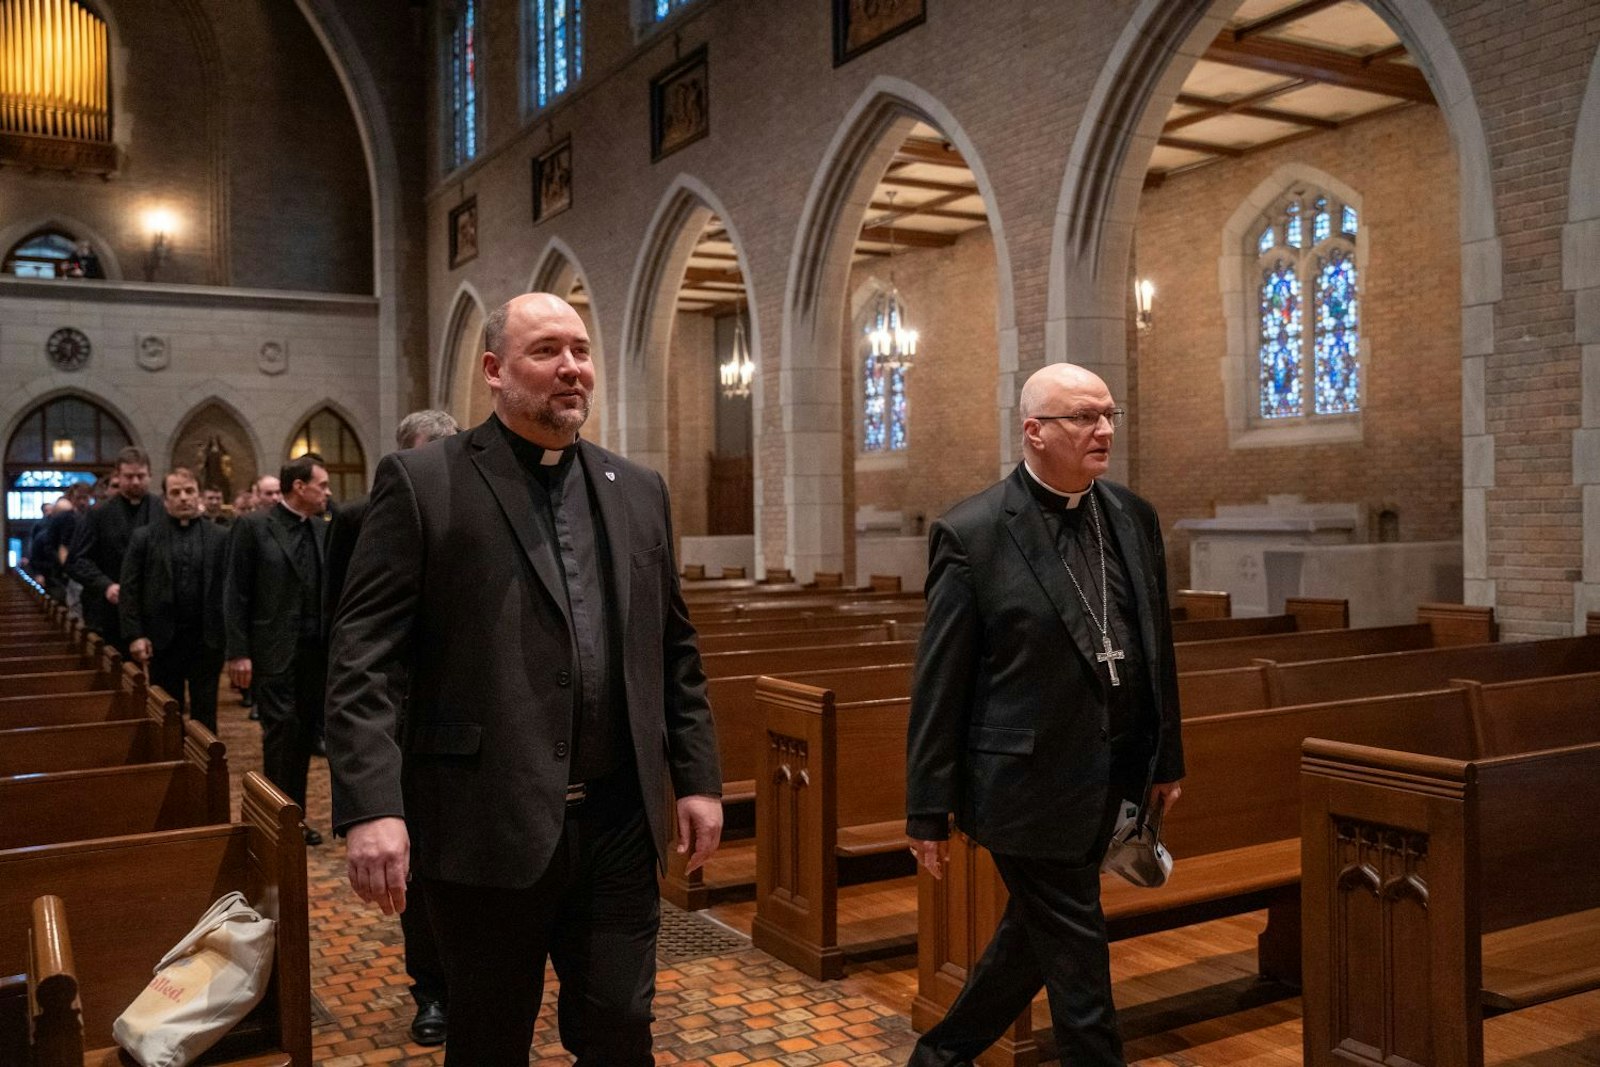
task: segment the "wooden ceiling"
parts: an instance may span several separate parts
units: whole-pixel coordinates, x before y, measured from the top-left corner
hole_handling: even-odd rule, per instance
[[[1245,0],[1225,30],[1211,43],[1190,74],[1168,116],[1150,162],[1145,185],[1158,185],[1172,175],[1331,130],[1406,107],[1435,102],[1426,81],[1391,28],[1361,0]]]

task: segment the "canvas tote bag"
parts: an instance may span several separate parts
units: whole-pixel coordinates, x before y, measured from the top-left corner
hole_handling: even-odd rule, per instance
[[[194,928],[157,964],[152,981],[113,1024],[114,1040],[144,1067],[184,1067],[207,1050],[258,1004],[266,992],[275,946],[275,923],[250,907],[241,892],[232,892],[214,902]]]

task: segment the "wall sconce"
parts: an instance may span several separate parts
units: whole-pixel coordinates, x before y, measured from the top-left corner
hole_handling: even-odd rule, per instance
[[[150,241],[145,263],[145,275],[147,281],[153,281],[158,270],[171,256],[173,236],[176,228],[176,218],[170,211],[163,209],[152,209],[145,213],[144,222]]]
[[[53,462],[62,464],[71,463],[75,457],[75,446],[73,440],[69,438],[53,439],[51,449]]]
[[[1148,279],[1139,279],[1134,284],[1134,290],[1137,312],[1137,325],[1140,330],[1148,330],[1154,321],[1152,312],[1155,287],[1152,281]]]

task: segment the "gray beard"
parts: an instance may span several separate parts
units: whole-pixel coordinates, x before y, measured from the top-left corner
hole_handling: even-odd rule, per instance
[[[509,389],[504,392],[509,410],[529,418],[540,427],[553,433],[576,435],[589,416],[592,398],[585,396],[582,408],[574,412],[557,412],[550,404],[548,398],[541,399],[519,389]]]

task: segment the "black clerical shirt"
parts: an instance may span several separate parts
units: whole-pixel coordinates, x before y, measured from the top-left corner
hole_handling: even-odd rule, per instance
[[[302,517],[280,501],[272,514],[289,535],[294,566],[300,584],[300,630],[297,636],[301,642],[317,642],[321,640],[322,607],[321,602],[321,559],[311,522],[325,521],[319,516],[310,518]]]
[[[577,714],[573,723],[569,782],[593,781],[620,770],[631,758],[619,649],[621,644],[614,608],[614,579],[603,521],[575,446],[562,450],[547,450],[517,435],[501,423],[500,427],[528,476],[529,489],[544,540],[554,547],[562,577],[577,659]]]
[[[1107,621],[1107,614],[1102,605],[1101,546],[1103,538],[1105,566],[1105,594],[1110,600],[1109,633],[1113,649],[1122,651],[1125,658],[1114,661],[1120,685],[1112,686],[1107,664],[1091,659],[1108,710],[1108,727],[1113,740],[1132,739],[1135,733],[1148,732],[1152,703],[1146,657],[1140,635],[1137,601],[1103,502],[1092,499],[1099,493],[1094,488],[1079,498],[1079,507],[1070,508],[1067,499],[1043,486],[1029,471],[1025,479],[1040,509],[1056,550],[1081,591],[1080,609],[1085,598],[1094,611],[1083,610],[1083,619],[1096,656],[1104,651],[1099,623]],[[1099,508],[1099,536],[1096,531],[1094,509]]]
[[[198,530],[198,519],[184,521],[168,516],[171,527],[171,559],[175,624],[179,629],[200,628],[202,621],[202,566],[203,542]]]

